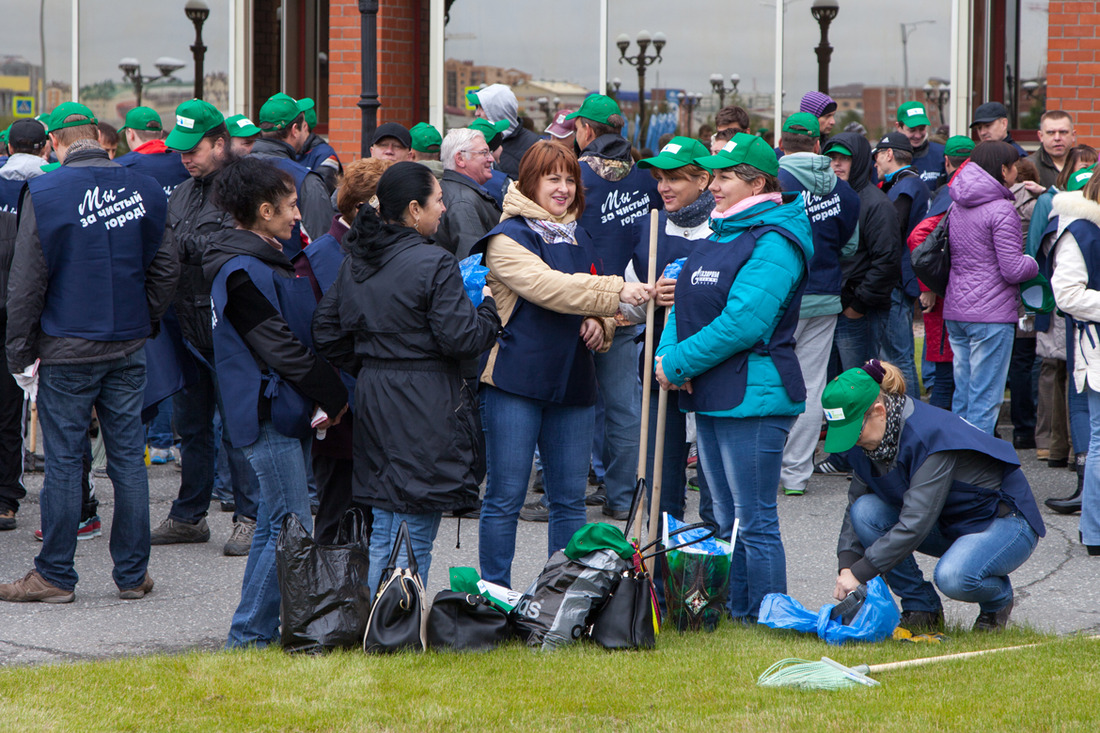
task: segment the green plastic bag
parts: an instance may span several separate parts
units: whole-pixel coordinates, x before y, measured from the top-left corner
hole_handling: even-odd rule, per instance
[[[482,596],[499,609],[506,613],[511,612],[522,596],[522,592],[514,591],[506,587],[483,580],[475,569],[470,567],[452,567],[449,572],[452,591]]]
[[[658,557],[664,586],[666,611],[665,623],[672,623],[679,631],[694,630],[713,631],[724,614],[729,592],[729,579],[732,551],[731,544],[722,540],[712,539],[703,543],[672,549]],[[675,518],[667,517],[666,532],[673,532],[681,525]],[[674,538],[684,542],[692,538],[689,532]]]

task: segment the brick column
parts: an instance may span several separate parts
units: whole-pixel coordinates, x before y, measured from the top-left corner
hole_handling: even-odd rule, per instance
[[[1072,114],[1079,144],[1100,145],[1100,95],[1096,92],[1100,84],[1100,2],[1052,0],[1049,4],[1049,17],[1046,110],[1060,109]]]

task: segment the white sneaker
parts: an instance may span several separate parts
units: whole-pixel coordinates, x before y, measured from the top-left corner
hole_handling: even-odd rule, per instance
[[[173,449],[170,447],[165,449],[155,448],[149,448],[150,463],[156,465],[162,465],[174,460]]]

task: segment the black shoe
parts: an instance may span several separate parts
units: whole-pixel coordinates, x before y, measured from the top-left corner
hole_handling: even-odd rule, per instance
[[[1037,448],[1034,435],[1014,435],[1013,440],[1013,447],[1019,450],[1028,450]]]
[[[604,483],[600,483],[592,494],[587,495],[585,499],[585,504],[588,506],[601,506],[606,504],[606,486]]]
[[[590,465],[590,469],[588,475],[588,483],[593,486],[597,486],[600,482],[593,468]]]
[[[899,626],[911,631],[942,631],[944,628],[944,616],[942,610],[934,612],[926,611],[902,611]]]
[[[1048,468],[1065,468],[1069,466],[1068,458],[1054,459],[1048,458],[1046,462]]]
[[[845,475],[850,475],[850,469],[843,467],[837,463],[831,457],[816,464],[813,469],[813,473],[838,476]]]
[[[16,512],[10,509],[0,512],[0,531],[7,531],[16,529],[17,525]]]
[[[996,631],[1001,631],[1005,629],[1014,605],[1012,600],[1009,604],[1000,610],[993,612],[980,612],[971,630],[975,631],[989,632]]]
[[[617,510],[605,505],[602,509],[602,514],[615,520],[625,520],[629,518],[630,514],[629,510]]]
[[[227,513],[236,511],[236,506],[234,501],[220,501],[220,510]]]
[[[1087,552],[1088,556],[1100,556],[1100,546],[1096,545],[1085,545]]]
[[[520,512],[519,517],[521,520],[531,522],[548,522],[549,518],[549,508],[544,506],[538,501],[533,501],[524,505]]]
[[[545,493],[544,479],[542,470],[537,470],[530,489],[533,493],[540,494]]]
[[[1057,513],[1067,515],[1080,512],[1082,507],[1081,488],[1079,487],[1071,496],[1060,498],[1048,498],[1043,502],[1048,508]]]

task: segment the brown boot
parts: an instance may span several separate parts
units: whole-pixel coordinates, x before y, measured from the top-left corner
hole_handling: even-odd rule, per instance
[[[14,602],[70,603],[76,598],[74,591],[66,591],[49,583],[36,570],[32,570],[23,578],[9,584],[0,584],[0,600]]]
[[[140,599],[152,591],[154,584],[153,580],[147,572],[140,585],[134,588],[119,590],[119,598],[125,600],[133,600]]]
[[[0,531],[4,531],[13,530],[17,528],[16,511],[8,509],[8,510],[0,511]]]

